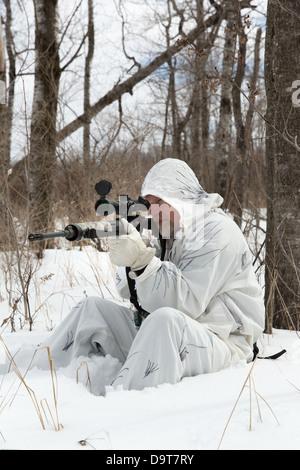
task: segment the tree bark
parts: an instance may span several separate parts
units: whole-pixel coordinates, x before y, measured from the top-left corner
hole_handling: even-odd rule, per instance
[[[8,124],[7,120],[8,114],[6,101],[6,59],[4,38],[2,26],[2,19],[0,15],[0,124],[0,162],[1,180],[2,178],[6,179],[7,176],[8,164],[9,166],[7,149],[8,143]]]
[[[8,141],[7,126],[7,118],[6,93],[6,61],[4,41],[2,26],[2,18],[0,14],[0,180],[1,184],[0,193],[0,222],[1,226],[0,241],[0,250],[3,249],[6,244],[8,223],[9,223],[6,209],[7,199],[7,173],[8,169],[7,152]]]
[[[267,327],[300,329],[300,229],[300,168],[299,163],[300,153],[292,146],[287,146],[285,140],[272,130],[268,129],[266,142],[267,176],[266,190],[268,198],[268,209],[266,251],[266,291]],[[300,25],[300,5],[298,0],[287,0],[283,3],[268,2],[265,67],[265,76],[267,99],[267,120],[285,135],[289,135],[293,139],[299,135],[300,109],[292,98],[292,84],[299,78],[300,70],[300,59],[299,55],[300,43],[299,29]]]
[[[274,213],[274,209],[273,205],[275,198],[275,137],[272,129],[268,125],[266,128],[266,186],[265,184],[267,199],[267,220],[266,243],[265,268],[265,296],[266,318],[266,325],[265,329],[268,334],[272,334],[273,318],[275,310],[275,292],[276,272],[275,249],[276,243]],[[265,47],[265,82],[267,101],[267,110],[266,117],[270,123],[275,123],[275,118],[276,96],[275,91],[273,69],[274,65],[274,34],[275,6],[269,3],[268,8]]]
[[[191,129],[191,159],[190,163],[197,176],[200,178],[203,185],[205,184],[205,179],[209,180],[208,156],[207,155],[208,147],[209,125],[209,112],[208,107],[207,92],[205,88],[201,86],[206,73],[207,55],[200,59],[197,54],[194,59],[194,84],[192,100],[193,106],[191,116],[191,121],[190,125]],[[203,0],[196,0],[196,19],[199,26],[204,23],[204,13]],[[196,40],[195,43],[196,50],[200,53],[202,44],[206,43],[206,31],[203,31]],[[214,45],[212,40],[210,48]]]
[[[12,17],[10,0],[4,0],[6,11],[5,31],[6,45],[4,42],[1,17],[0,18],[0,177],[1,183],[0,194],[3,199],[0,205],[0,224],[2,228],[2,232],[0,236],[0,247],[8,247],[9,241],[7,234],[9,230],[10,219],[7,212],[7,208],[10,204],[10,192],[8,182],[9,177],[8,172],[11,162],[11,143],[13,112],[14,96],[16,71],[15,70],[15,55],[13,51],[13,39],[11,27]],[[6,71],[5,48],[7,52],[9,65],[8,76],[8,86],[7,83],[7,69]]]
[[[233,59],[235,52],[235,45],[237,34],[236,28],[233,26],[237,21],[237,9],[235,3],[230,0],[225,0],[225,5],[228,10],[223,53],[222,72],[223,82],[221,88],[221,99],[219,111],[219,119],[216,132],[215,151],[215,186],[216,190],[224,199],[224,207],[228,207],[230,189],[229,185],[230,181],[229,174],[229,159],[232,152],[232,133],[231,129],[232,125],[232,91],[228,77],[232,78],[233,67],[234,63]]]
[[[84,125],[83,130],[83,160],[82,183],[82,199],[83,205],[90,205],[91,172],[92,165],[91,164],[91,150],[90,152],[91,144],[90,127],[91,122],[90,113],[90,97],[91,75],[91,67],[94,54],[95,39],[94,22],[94,9],[93,0],[88,0],[88,29],[87,34],[88,46],[88,50],[85,61],[84,91],[84,113],[87,117],[87,121]]]
[[[90,88],[91,66],[94,54],[94,45],[95,40],[94,25],[94,11],[93,0],[88,0],[88,32],[87,36],[88,40],[88,52],[86,57],[85,66],[84,94],[84,112],[88,118],[87,122],[84,126],[83,137],[83,148],[84,164],[89,177],[90,165],[90,126],[91,118],[89,117],[90,101]],[[89,181],[86,182],[89,184]]]
[[[56,123],[60,69],[57,35],[57,6],[58,0],[34,0],[35,14],[35,47],[36,51],[35,74],[34,92],[31,125],[30,156],[30,179],[29,188],[30,210],[30,231],[53,230],[54,225],[53,216],[53,182],[56,159],[56,147],[57,143],[56,132]]]
[[[12,29],[12,21],[11,0],[4,0],[6,11],[5,35],[6,37],[6,47],[8,58],[9,67],[8,74],[7,99],[6,122],[6,143],[5,154],[4,158],[9,168],[11,161],[11,155],[10,157],[11,149],[12,126],[13,122],[13,111],[15,92],[16,68],[16,58],[14,50],[14,43]]]

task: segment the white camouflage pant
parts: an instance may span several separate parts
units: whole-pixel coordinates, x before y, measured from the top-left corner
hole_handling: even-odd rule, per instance
[[[146,387],[167,383],[173,384],[179,382],[183,378],[216,371],[229,366],[231,362],[231,353],[225,343],[201,324],[176,309],[165,307],[159,309],[150,314],[143,322],[138,332],[133,323],[133,311],[112,301],[94,297],[89,297],[77,304],[70,313],[51,335],[46,345],[50,347],[50,352],[53,359],[55,368],[67,366],[74,357],[88,357],[92,355],[108,355],[118,359],[122,366],[116,376],[105,385],[120,386],[127,390],[134,389],[140,390]]]

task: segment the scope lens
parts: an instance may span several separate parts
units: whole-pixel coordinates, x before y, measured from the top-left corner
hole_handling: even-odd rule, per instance
[[[101,180],[95,185],[95,189],[99,195],[103,196],[107,195],[110,191],[112,187],[112,185],[109,181],[105,180]]]

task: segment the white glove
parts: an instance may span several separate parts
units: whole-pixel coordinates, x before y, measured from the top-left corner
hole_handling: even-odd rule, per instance
[[[155,255],[156,250],[153,248],[147,247],[143,241],[139,233],[132,224],[131,224],[125,219],[121,219],[125,234],[117,237],[108,237],[109,254],[111,262],[117,266],[130,267],[132,271],[139,271],[147,266]]]

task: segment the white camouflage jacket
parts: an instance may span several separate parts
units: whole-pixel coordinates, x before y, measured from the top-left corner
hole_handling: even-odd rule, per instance
[[[197,321],[204,324],[226,342],[237,359],[251,361],[253,356],[253,345],[259,338],[264,328],[265,314],[262,290],[257,281],[252,264],[252,256],[242,232],[234,221],[219,208],[223,200],[219,194],[209,194],[204,191],[194,173],[185,162],[175,159],[162,159],[150,170],[142,186],[142,196],[153,195],[172,205],[179,212],[181,219],[181,230],[177,233],[172,242],[168,242],[169,248],[163,261],[155,256],[143,273],[136,277],[136,288],[139,302],[146,311],[151,312],[164,306],[176,308]],[[122,297],[129,297],[124,288],[124,280],[117,286]]]

